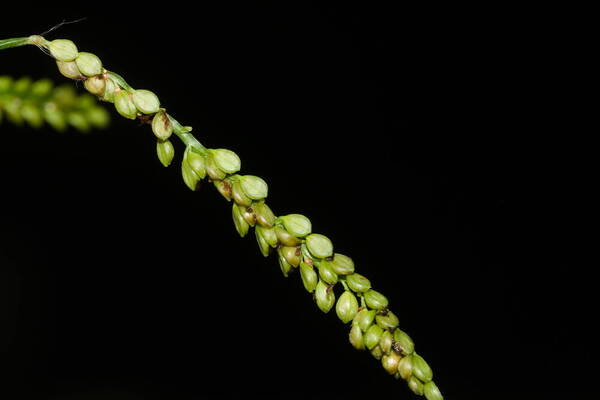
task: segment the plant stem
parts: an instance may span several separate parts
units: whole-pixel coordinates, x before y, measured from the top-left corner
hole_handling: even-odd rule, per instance
[[[0,40],[0,50],[8,49],[9,48],[18,47],[26,45],[31,44],[29,38],[30,37],[22,37],[20,38],[15,38]]]
[[[173,127],[173,131],[180,139],[186,146],[191,146],[192,150],[202,155],[207,155],[207,150],[190,132],[192,127],[184,127],[176,120],[168,114],[167,115]]]

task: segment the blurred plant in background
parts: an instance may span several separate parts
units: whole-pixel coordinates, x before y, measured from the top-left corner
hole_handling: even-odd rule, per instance
[[[95,128],[106,128],[110,121],[110,115],[104,108],[99,105],[95,97],[88,94],[78,95],[73,85],[65,84],[55,86],[50,79],[42,79],[35,81],[28,77],[23,77],[15,79],[9,76],[0,76],[0,124],[7,122],[20,126],[26,124],[38,129],[46,124],[58,131],[64,131],[70,126],[82,132],[88,132]]]

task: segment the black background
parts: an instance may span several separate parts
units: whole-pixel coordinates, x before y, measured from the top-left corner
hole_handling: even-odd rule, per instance
[[[0,18],[0,38],[38,34],[63,19],[88,18],[46,35],[74,40],[81,51],[97,53],[107,68],[123,75],[133,87],[154,90],[164,106],[208,147],[233,149],[242,157],[242,173],[262,176],[269,184],[269,203],[277,214],[302,213],[312,218],[314,231],[330,236],[337,251],[353,257],[360,271],[384,294],[434,371],[435,380],[448,399],[593,398],[593,376],[593,283],[588,271],[597,266],[582,254],[594,244],[586,228],[594,228],[586,205],[596,179],[584,177],[591,166],[589,137],[598,133],[580,122],[591,109],[577,92],[588,81],[579,49],[568,35],[573,17],[557,9],[512,7],[402,6],[321,2],[248,2],[156,3],[152,4],[71,6],[3,12]],[[209,184],[194,194],[181,181],[178,159],[166,170],[155,157],[155,142],[149,128],[121,118],[113,111],[111,129],[86,135],[1,125],[0,168],[2,206],[0,210],[0,364],[6,398],[113,399],[198,399],[263,398],[313,399],[414,398],[404,384],[388,376],[371,356],[351,349],[346,330],[333,314],[320,313],[296,275],[284,279],[274,258],[262,259],[251,236],[240,240],[231,222],[230,207]],[[52,60],[31,46],[0,52],[0,74],[67,81],[56,71]],[[176,142],[177,158],[184,148]]]

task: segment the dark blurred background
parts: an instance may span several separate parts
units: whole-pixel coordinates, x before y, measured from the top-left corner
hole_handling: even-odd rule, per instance
[[[433,368],[435,380],[448,399],[592,398],[594,331],[587,322],[595,318],[593,282],[588,273],[595,263],[582,255],[592,245],[586,203],[595,181],[583,177],[591,167],[589,129],[579,122],[591,109],[575,92],[589,79],[578,65],[579,50],[565,36],[570,17],[557,10],[517,7],[402,6],[303,1],[281,2],[245,1],[118,5],[30,7],[0,14],[0,39],[40,33],[62,20],[87,19],[47,34],[47,39],[72,38],[80,49],[98,54],[107,68],[124,76],[133,87],[156,91],[165,107],[208,147],[232,149],[242,157],[242,173],[262,176],[269,184],[269,203],[277,214],[300,213],[310,217],[315,231],[330,236],[337,251],[354,257],[357,269],[388,297],[402,324]],[[112,399],[315,399],[414,398],[404,383],[393,380],[370,355],[351,349],[346,328],[331,314],[321,314],[296,274],[285,280],[274,257],[262,259],[252,235],[240,240],[231,222],[230,207],[210,184],[193,194],[181,181],[179,163],[183,147],[176,142],[177,158],[168,170],[159,164],[150,128],[122,118],[108,105],[114,120],[109,130],[85,134],[0,125],[0,173],[2,205],[0,212],[0,362],[3,398]],[[54,61],[31,46],[0,52],[0,74],[68,81],[56,72]]]

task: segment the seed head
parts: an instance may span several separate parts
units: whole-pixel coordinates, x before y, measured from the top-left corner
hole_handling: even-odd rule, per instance
[[[135,90],[132,94],[132,99],[135,106],[142,114],[150,114],[157,113],[160,108],[160,103],[158,98],[152,91],[146,90],[140,89],[142,90]]]

